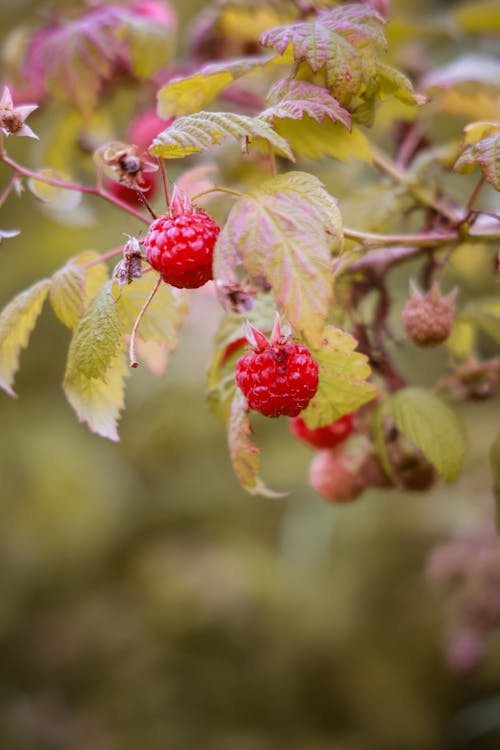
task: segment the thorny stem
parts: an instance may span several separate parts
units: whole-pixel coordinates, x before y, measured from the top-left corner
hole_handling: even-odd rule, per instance
[[[192,201],[197,201],[200,197],[216,192],[220,192],[232,195],[236,197],[242,197],[242,193],[228,188],[222,187],[214,187],[209,189],[208,189],[194,195],[191,198]]]
[[[0,207],[2,206],[10,194],[16,182],[17,178],[17,174],[14,174],[9,182],[3,191],[0,196]]]
[[[167,209],[169,208],[170,204],[170,197],[169,193],[168,180],[165,165],[163,160],[161,157],[157,157],[159,165],[162,178],[162,181],[165,198]]]
[[[146,216],[123,201],[113,196],[102,188],[82,185],[63,181],[55,178],[51,178],[22,166],[12,159],[6,154],[0,152],[0,159],[16,173],[41,182],[60,188],[87,194],[98,196],[120,208],[146,224],[151,223]]]
[[[161,275],[158,278],[152,290],[144,303],[134,324],[131,334],[129,349],[129,358],[131,367],[136,368],[139,364],[136,358],[135,349],[135,343],[138,329],[141,321],[148,307],[155,295],[162,281]]]
[[[431,208],[446,219],[448,223],[455,224],[457,220],[456,214],[447,206],[440,201],[434,198],[431,192],[420,186],[415,184],[405,171],[400,169],[393,161],[382,152],[374,147],[372,147],[374,155],[373,163],[379,170],[384,172],[392,178],[396,182],[405,186],[412,195],[422,204]]]

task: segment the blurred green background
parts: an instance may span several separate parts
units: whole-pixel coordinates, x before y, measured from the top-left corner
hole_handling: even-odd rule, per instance
[[[483,666],[475,674],[459,676],[448,670],[444,657],[448,602],[429,587],[424,575],[426,556],[435,543],[490,517],[493,503],[487,453],[498,426],[498,400],[461,407],[468,434],[468,452],[463,477],[452,486],[439,485],[426,495],[371,491],[350,506],[334,507],[321,500],[307,485],[307,470],[312,452],[292,439],[285,421],[256,421],[256,434],[263,451],[263,473],[273,488],[293,490],[287,498],[276,502],[243,494],[230,468],[223,427],[206,410],[203,393],[205,372],[219,315],[215,299],[201,290],[193,295],[193,310],[165,377],[156,380],[142,367],[130,378],[118,445],[104,441],[78,424],[60,389],[69,335],[45,308],[16,382],[18,401],[0,396],[0,750],[295,750],[496,750],[500,745],[500,638],[492,637]],[[97,203],[90,204],[95,221],[87,226],[61,225],[40,210],[34,197],[26,193],[21,200],[11,197],[1,213],[3,227],[22,227],[22,235],[1,245],[0,306],[30,283],[53,272],[69,257],[88,247],[102,251],[119,244],[123,233],[135,231],[137,223]],[[420,384],[431,383],[440,369],[435,357],[407,347],[400,357],[401,368]],[[0,17],[5,31],[41,12],[37,2],[3,0]],[[21,142],[11,151],[26,163],[36,164],[37,146]],[[178,2],[184,28],[200,2]],[[396,293],[403,302],[411,269],[404,269]],[[483,281],[470,280],[471,289],[481,292]],[[338,182],[349,172],[339,167]]]

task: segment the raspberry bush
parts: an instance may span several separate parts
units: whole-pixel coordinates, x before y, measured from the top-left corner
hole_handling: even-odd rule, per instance
[[[219,306],[221,322],[208,372],[208,406],[226,424],[231,462],[242,485],[251,493],[272,494],[259,475],[259,449],[252,439],[252,411],[268,417],[290,416],[294,435],[326,453],[313,460],[311,485],[332,499],[355,499],[371,486],[429,490],[439,478],[452,482],[461,471],[466,442],[454,402],[497,397],[500,366],[494,347],[499,343],[498,252],[500,221],[494,201],[499,188],[497,62],[453,52],[447,62],[426,68],[426,40],[412,57],[392,32],[389,2],[261,2],[253,24],[253,3],[215,3],[195,24],[186,43],[191,60],[181,66],[173,50],[178,27],[174,8],[162,1],[80,4],[71,12],[53,10],[14,55],[15,37],[6,40],[4,81],[0,103],[1,204],[34,194],[55,221],[76,221],[88,202],[100,200],[122,215],[121,231],[111,249],[72,248],[66,263],[7,302],[0,318],[0,386],[11,396],[19,363],[46,297],[58,319],[72,331],[63,388],[79,419],[101,436],[115,441],[128,370],[142,361],[156,374],[162,373],[181,332],[193,290],[204,285]],[[400,367],[399,350],[415,345],[436,350],[434,383],[419,382]],[[469,45],[490,29],[466,4],[453,15],[454,29],[440,27],[449,44],[456,33]],[[474,295],[462,270],[477,261],[489,281],[489,293]],[[7,242],[22,242],[22,228],[11,228],[7,220],[0,236]],[[36,161],[47,161],[43,169],[32,168],[27,143],[40,139]],[[347,487],[352,465],[377,467]],[[402,275],[405,283],[417,278],[406,301],[398,298]],[[468,86],[480,93],[478,108],[471,106]],[[492,448],[494,473],[498,474],[499,441]],[[364,446],[362,459],[349,455],[358,440]],[[344,483],[328,490],[322,473]],[[282,335],[276,316],[288,330]]]

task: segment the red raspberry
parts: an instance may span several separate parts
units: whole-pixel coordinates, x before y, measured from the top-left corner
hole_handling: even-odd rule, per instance
[[[121,183],[108,179],[106,186],[107,190],[117,198],[133,206],[142,206],[143,204],[137,190]],[[144,195],[150,202],[155,195],[157,188],[157,176],[153,173],[145,173],[142,175],[141,186]]]
[[[457,293],[457,289],[442,297],[436,284],[424,295],[413,284],[412,289],[412,295],[406,302],[402,315],[403,322],[408,335],[415,344],[422,347],[434,347],[440,345],[449,337],[453,325],[455,309],[454,304]]]
[[[246,397],[249,407],[268,417],[276,417],[282,415],[293,417],[298,415],[307,405],[316,392],[318,385],[318,365],[305,346],[290,342],[280,334],[279,317],[274,327],[270,343],[261,332],[251,326],[247,336],[254,350],[240,358],[236,364],[236,383]]]
[[[309,483],[325,500],[336,503],[343,503],[353,501],[369,487],[386,487],[390,485],[377,458],[369,446],[357,445],[348,452],[341,449],[330,449],[320,450],[311,462],[309,472]]]
[[[319,449],[328,448],[333,448],[343,442],[351,433],[353,429],[353,414],[347,414],[328,425],[313,429],[308,428],[302,417],[294,417],[290,422],[290,430],[295,437],[307,444]]]
[[[194,210],[187,200],[174,193],[169,213],[153,221],[144,240],[144,246],[148,262],[159,273],[165,282],[179,288],[198,288],[212,278],[212,267],[213,251],[220,229],[216,222],[202,210]]]

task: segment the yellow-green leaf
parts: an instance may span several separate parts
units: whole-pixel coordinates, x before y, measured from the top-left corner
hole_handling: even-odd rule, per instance
[[[367,381],[371,373],[367,357],[355,350],[357,343],[353,337],[341,329],[328,325],[323,331],[321,347],[311,352],[319,366],[319,383],[317,392],[307,408],[300,414],[309,428],[324,426],[357,409],[374,398],[376,394],[375,386]]]
[[[408,387],[397,392],[389,399],[397,428],[421,450],[445,480],[451,481],[456,478],[461,469],[465,447],[462,426],[456,414],[439,398],[429,390],[417,387]]]
[[[373,154],[368,140],[361,129],[354,125],[350,133],[340,122],[334,122],[330,119],[324,119],[322,123],[316,121],[305,115],[301,120],[287,119],[277,119],[274,124],[275,131],[287,140],[296,156],[314,159],[321,159],[328,155],[343,162],[353,158],[370,163],[373,159]]]
[[[14,382],[14,378],[19,366],[19,357],[21,352],[27,345],[32,331],[35,325],[50,287],[50,282],[47,278],[35,284],[15,297],[3,310],[0,315],[0,387],[7,393],[12,396],[16,395],[12,388]]]
[[[238,79],[251,73],[262,70],[273,65],[282,64],[286,61],[285,57],[278,55],[262,55],[207,65],[193,75],[175,79],[169,82],[157,92],[159,116],[167,119],[172,116],[182,116],[197,112],[203,108],[228,86]]]
[[[500,32],[500,13],[498,0],[468,0],[455,6],[452,11],[454,18],[463,29],[470,33],[485,34],[492,35]]]
[[[425,103],[427,98],[416,93],[410,80],[400,71],[384,63],[377,62],[377,97],[380,98],[390,95],[394,96],[402,102],[412,105]]]
[[[327,193],[319,180],[310,174],[299,172],[291,172],[269,180],[236,202],[219,236],[214,255],[214,279],[232,284],[235,277],[235,269],[240,258],[244,267],[251,276],[265,278],[272,287],[273,294],[293,327],[303,332],[308,341],[314,345],[320,342],[322,329],[332,297],[333,280],[331,255],[335,236],[342,241],[342,220],[335,199]]]
[[[64,389],[67,397],[81,421],[85,421],[93,432],[113,440],[118,440],[116,425],[124,403],[124,379],[127,374],[124,339],[116,304],[110,293],[110,285],[106,283],[91,302],[77,326],[70,344],[64,382]]]
[[[272,146],[277,152],[294,162],[294,157],[286,140],[276,133],[270,125],[263,120],[233,113],[219,112],[201,112],[179,118],[171,125],[154,139],[150,150],[154,155],[167,159],[184,157],[206,149],[228,136],[241,140],[251,141],[262,139]]]
[[[90,300],[94,297],[98,290],[105,282],[108,276],[107,266],[101,262],[97,262],[100,256],[96,252],[89,250],[71,259],[52,276],[49,299],[54,312],[61,322],[71,330],[75,328]],[[85,267],[88,262],[94,263],[89,267]]]
[[[496,132],[494,129],[489,136],[469,145],[466,146],[462,154],[456,162],[454,166],[455,170],[461,172],[469,172],[478,164],[481,168],[485,179],[498,191],[500,191],[500,126],[496,126]]]
[[[28,183],[29,189],[42,203],[47,204],[52,208],[62,212],[67,212],[75,210],[81,201],[81,193],[75,190],[70,190],[60,187],[48,184],[40,180],[29,178]],[[45,168],[38,171],[43,176],[50,179],[59,180],[63,182],[71,182],[68,176],[49,168]]]
[[[244,396],[238,391],[233,399],[228,427],[228,440],[230,456],[234,471],[243,488],[251,494],[272,497],[281,497],[284,493],[276,493],[267,487],[259,476],[260,464],[260,451],[258,447],[249,437],[252,431],[248,417],[248,408]]]

